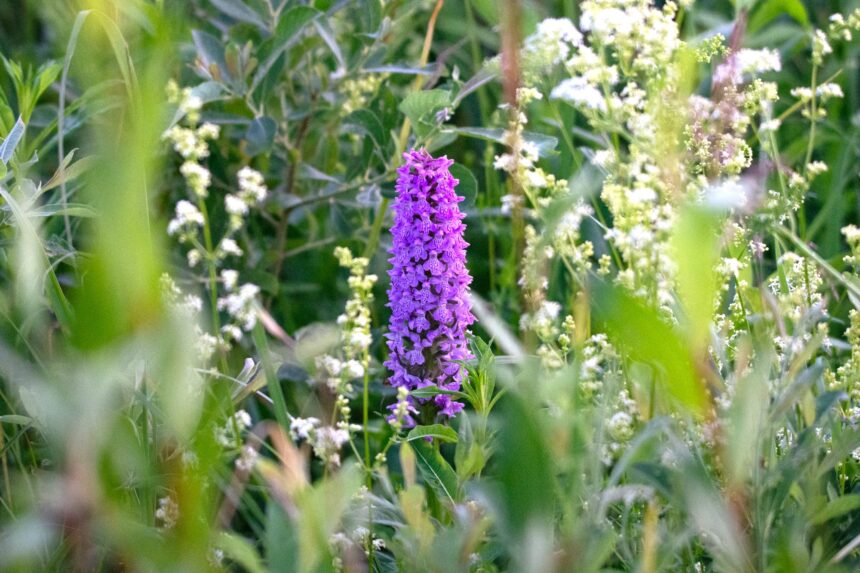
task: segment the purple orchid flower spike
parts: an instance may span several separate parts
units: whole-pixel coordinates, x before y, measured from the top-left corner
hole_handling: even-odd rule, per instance
[[[391,316],[387,343],[390,357],[385,363],[392,373],[388,382],[396,388],[404,387],[410,391],[430,387],[453,391],[459,390],[465,373],[459,361],[472,359],[466,337],[467,328],[474,322],[469,295],[469,285],[473,281],[466,267],[465,217],[457,204],[464,199],[455,194],[457,182],[448,169],[454,163],[446,157],[434,158],[424,149],[404,153],[405,164],[399,169],[394,206],[393,243],[389,253],[391,283],[388,293]],[[410,408],[424,420],[439,416],[454,417],[464,406],[445,393],[430,397],[408,397]],[[415,425],[410,415],[403,426]]]

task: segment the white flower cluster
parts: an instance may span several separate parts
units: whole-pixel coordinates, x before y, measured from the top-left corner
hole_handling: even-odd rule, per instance
[[[194,325],[196,342],[195,346],[199,360],[204,364],[208,362],[217,349],[218,341],[215,337],[203,330],[199,323],[199,316],[203,307],[203,302],[199,296],[184,293],[168,274],[164,273],[161,277],[160,284],[163,300],[170,309],[175,312],[185,321],[191,321]]]
[[[179,506],[175,499],[171,496],[166,496],[158,499],[158,507],[155,513],[155,517],[164,529],[173,529],[179,521],[180,515],[180,511]]]
[[[230,217],[230,231],[237,231],[244,226],[244,218],[248,215],[250,208],[260,204],[266,199],[268,192],[263,176],[258,171],[246,166],[238,172],[239,193],[235,194],[226,194],[225,199],[225,209]]]
[[[591,336],[583,345],[580,353],[579,372],[580,379],[579,384],[580,393],[587,400],[595,400],[601,395],[604,387],[604,381],[612,379],[620,379],[621,373],[618,367],[618,355],[605,334],[601,333]]]
[[[778,50],[768,49],[740,49],[734,55],[738,61],[738,67],[741,74],[750,74],[756,76],[772,71],[777,72],[781,71],[782,67],[780,56]],[[734,83],[740,83],[739,80]]]
[[[216,442],[223,447],[228,448],[234,448],[241,447],[243,440],[242,433],[252,426],[251,416],[244,410],[240,409],[230,416],[222,427],[218,427],[214,429],[215,437]]]
[[[602,460],[605,465],[611,465],[623,452],[629,442],[633,438],[638,420],[638,413],[635,402],[629,395],[626,389],[621,389],[617,397],[613,401],[614,405],[613,410],[605,424],[605,428],[608,439],[602,450]]]
[[[663,10],[657,10],[649,0],[590,0],[582,3],[580,25],[582,30],[588,32],[591,45],[598,47],[615,46],[621,58],[620,62],[636,72],[659,73],[667,69],[679,44],[677,26],[674,21],[675,3],[667,2]]]
[[[227,340],[241,341],[244,332],[252,331],[257,322],[257,300],[260,290],[258,286],[250,283],[244,284],[236,290],[235,286],[236,282],[233,274],[227,271],[222,271],[222,279],[227,272],[227,276],[224,280],[229,292],[226,296],[218,299],[217,306],[219,311],[225,311],[232,321],[222,326],[222,333]]]
[[[330,467],[338,467],[341,461],[340,451],[344,444],[348,443],[350,439],[349,428],[325,426],[321,425],[320,419],[312,418],[294,418],[291,423],[290,430],[290,435],[296,442],[305,441],[312,447],[314,454]]]
[[[854,402],[860,402],[860,313],[856,309],[852,309],[849,314],[850,323],[845,333],[846,339],[850,347],[850,357],[837,368],[834,383],[830,389],[833,390],[838,389],[847,392]]]
[[[259,459],[259,454],[257,449],[249,445],[243,447],[239,456],[236,460],[235,464],[238,470],[245,473],[250,473],[256,465]]]
[[[220,127],[211,123],[205,123],[198,126],[202,102],[199,97],[195,96],[190,88],[180,89],[172,79],[168,84],[167,88],[168,102],[177,105],[184,116],[187,123],[187,127],[177,124],[169,128],[164,134],[164,138],[172,143],[174,149],[185,161],[181,167],[180,171],[195,198],[206,198],[212,182],[211,173],[200,162],[209,156],[209,141],[217,140],[220,135]]]
[[[369,368],[370,358],[369,348],[372,343],[370,306],[373,300],[373,287],[379,278],[375,275],[366,273],[369,262],[366,257],[355,257],[346,247],[336,247],[334,254],[341,266],[350,270],[348,285],[352,295],[345,305],[344,313],[338,317],[337,322],[341,329],[342,356],[324,355],[316,358],[317,373],[321,382],[325,383],[333,392],[350,394],[353,390],[351,383],[355,379],[363,377]]]
[[[354,257],[350,251],[343,247],[337,247],[334,254],[341,266],[350,270],[348,283],[352,296],[346,303],[344,313],[339,316],[337,320],[342,329],[342,338],[344,345],[344,353],[347,361],[359,359],[365,369],[368,365],[368,350],[372,341],[370,330],[371,323],[370,305],[374,299],[372,290],[378,279],[377,275],[365,273],[370,260],[364,257]]]
[[[593,161],[608,174],[602,195],[613,216],[613,227],[605,234],[626,268],[619,269],[619,280],[638,294],[665,306],[670,303],[671,263],[664,246],[673,220],[673,214],[656,139],[659,108],[650,103],[659,89],[670,93],[674,82],[672,62],[681,43],[674,19],[674,5],[668,2],[664,9],[658,9],[646,0],[596,0],[582,3],[581,29],[586,36],[572,46],[561,63],[569,76],[551,89],[550,97],[570,104],[585,114],[595,131],[607,133],[613,146],[596,152]],[[588,207],[578,202],[561,219],[553,246],[581,278],[591,268],[594,251],[590,243],[581,244],[579,228],[583,219],[593,214]],[[617,141],[617,133],[625,133],[630,140],[626,150]],[[601,263],[601,272],[608,271],[608,258]],[[537,33],[531,43],[541,40]]]
[[[583,110],[606,113],[607,109],[607,99],[603,91],[591,84],[583,77],[580,76],[566,79],[553,89],[550,98],[562,100],[570,104]]]
[[[357,550],[363,551],[367,557],[373,551],[378,552],[384,550],[386,546],[384,539],[375,537],[371,531],[365,527],[361,526],[355,528],[350,535],[340,532],[333,534],[328,541],[336,556],[333,559],[333,566],[335,571],[343,571],[343,559],[341,556]]]
[[[523,313],[520,318],[520,329],[524,331],[530,330],[543,339],[549,338],[557,336],[557,332],[556,321],[562,308],[559,303],[551,301],[543,301],[539,308],[533,312],[529,313]]]
[[[853,267],[856,271],[860,271],[860,228],[852,224],[842,228],[841,231],[850,249],[851,253],[843,258],[845,263]]]
[[[543,73],[568,59],[571,52],[582,43],[582,34],[570,20],[565,18],[546,19],[538,23],[535,33],[525,40],[522,55],[522,69],[527,81],[539,81]]]
[[[832,39],[839,39],[846,42],[852,41],[854,32],[860,30],[860,9],[856,9],[855,11],[849,14],[847,18],[843,15],[838,13],[831,15],[827,35]]]
[[[339,452],[343,444],[349,441],[352,433],[361,430],[361,426],[350,424],[351,411],[349,395],[353,393],[353,381],[362,378],[366,381],[370,362],[370,346],[372,342],[370,306],[373,300],[373,289],[378,276],[366,273],[369,261],[366,257],[355,257],[348,248],[337,247],[334,253],[340,265],[350,271],[348,283],[352,296],[346,303],[344,313],[338,317],[337,321],[341,328],[341,352],[336,355],[327,354],[317,357],[315,361],[317,379],[336,395],[335,405],[335,427],[322,427],[317,418],[295,418],[291,426],[291,433],[296,440],[305,440],[312,445],[315,454],[328,465],[335,466],[340,464]]]
[[[203,216],[199,209],[187,200],[179,200],[175,207],[175,217],[168,223],[167,232],[170,236],[178,236],[180,242],[184,242],[197,235],[199,229],[203,227],[205,221]]]
[[[805,258],[793,252],[786,252],[779,258],[778,263],[781,270],[769,281],[769,288],[776,297],[780,306],[781,314],[796,323],[800,321],[806,313],[814,307],[820,307],[822,303],[822,296],[820,292],[823,282],[816,265]]]
[[[212,182],[211,172],[200,162],[209,156],[208,142],[217,139],[221,133],[217,125],[206,123],[198,127],[202,102],[189,88],[181,89],[174,82],[170,82],[167,89],[169,101],[177,105],[183,113],[187,126],[177,124],[166,131],[164,137],[172,143],[175,151],[185,159],[180,171],[190,192],[190,198],[176,202],[174,218],[168,223],[167,232],[181,243],[190,245],[187,255],[188,267],[195,268],[202,262],[206,263],[208,272],[205,278],[211,291],[218,293],[218,283],[223,285],[226,295],[216,298],[217,310],[226,313],[228,321],[220,325],[218,337],[200,333],[206,347],[213,351],[217,348],[228,350],[233,342],[241,341],[244,333],[254,328],[257,320],[257,300],[260,290],[257,285],[246,283],[240,285],[238,270],[223,267],[228,258],[243,256],[243,251],[234,236],[242,229],[252,208],[261,204],[269,196],[263,174],[246,165],[237,172],[238,192],[224,195],[224,206],[229,218],[227,228],[216,244],[212,240],[213,231],[206,210],[206,202]]]

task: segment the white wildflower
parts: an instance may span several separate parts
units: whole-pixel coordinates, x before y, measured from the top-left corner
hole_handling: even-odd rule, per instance
[[[243,252],[242,250],[234,239],[228,237],[221,239],[218,249],[220,255],[224,256],[242,256]]]
[[[169,223],[167,229],[168,234],[172,236],[182,231],[186,231],[191,228],[204,226],[204,218],[201,212],[193,204],[186,200],[181,200],[176,204],[175,211],[175,216]]]
[[[306,440],[310,440],[313,433],[320,423],[320,420],[312,417],[308,418],[297,418],[292,419],[290,426],[290,434],[294,441]]]
[[[179,506],[175,499],[171,496],[167,496],[159,499],[158,504],[158,508],[155,513],[156,520],[160,521],[164,529],[171,529],[175,527],[180,517],[180,513]]]
[[[598,89],[588,83],[583,77],[573,77],[563,81],[551,91],[551,99],[560,99],[569,103],[577,107],[604,112],[607,110],[606,99],[603,93]]]

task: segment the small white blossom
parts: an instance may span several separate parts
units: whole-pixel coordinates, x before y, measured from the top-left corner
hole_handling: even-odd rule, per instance
[[[196,197],[205,198],[208,194],[208,190],[211,184],[211,174],[209,170],[194,161],[187,161],[180,167],[180,171],[193,193]]]
[[[599,89],[588,83],[583,77],[573,77],[563,81],[551,91],[551,99],[560,99],[569,103],[577,107],[604,112],[607,110],[606,99],[603,93]]]
[[[244,284],[236,291],[230,293],[217,301],[218,309],[225,311],[236,320],[239,325],[246,331],[252,330],[256,324],[257,318],[255,303],[256,298],[260,291],[259,286],[252,284]]]
[[[173,497],[167,496],[159,499],[158,504],[158,508],[155,513],[156,519],[161,522],[163,529],[171,529],[175,527],[180,517],[180,512],[178,504]]]
[[[221,271],[221,279],[224,285],[226,290],[233,291],[236,287],[239,275],[238,271],[230,269],[225,269]]]
[[[319,426],[320,420],[312,417],[310,418],[295,418],[291,421],[290,428],[290,435],[295,441],[304,440],[309,440],[313,431]]]
[[[201,212],[191,203],[185,200],[181,200],[176,204],[175,211],[175,216],[169,223],[167,229],[168,234],[172,236],[182,231],[186,231],[191,228],[204,226],[204,218]]]

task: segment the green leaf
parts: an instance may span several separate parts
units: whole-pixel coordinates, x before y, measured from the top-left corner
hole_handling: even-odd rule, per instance
[[[346,68],[346,62],[340,48],[334,33],[327,19],[316,19],[312,22],[320,36],[332,52],[337,62],[340,69],[345,70]]]
[[[682,210],[676,223],[671,243],[673,257],[677,266],[678,292],[684,311],[688,338],[696,350],[706,350],[710,336],[710,328],[715,299],[717,295],[718,283],[716,268],[720,258],[719,229],[721,218],[716,214],[696,206],[688,206]]]
[[[451,427],[440,424],[432,424],[434,425],[417,426],[408,433],[406,440],[410,441],[428,438],[438,439],[443,442],[456,443],[458,439],[457,433]]]
[[[258,67],[250,88],[252,92],[259,86],[278,59],[300,38],[300,34],[306,25],[321,15],[320,11],[310,6],[298,5],[290,8],[281,16],[273,37],[261,46],[259,56],[262,63]]]
[[[58,62],[46,64],[40,68],[37,80],[36,90],[33,94],[33,104],[35,105],[43,93],[55,82],[63,68],[62,64]]]
[[[211,70],[214,65],[217,69],[225,80],[231,77],[226,63],[224,47],[220,40],[211,34],[200,30],[192,30],[192,37],[200,59],[203,63],[207,70]]]
[[[708,403],[706,389],[695,368],[689,347],[677,332],[659,316],[657,312],[619,287],[605,281],[595,281],[593,290],[595,315],[604,322],[613,340],[631,360],[653,366],[655,379],[676,402],[695,414],[703,415]]]
[[[433,74],[434,67],[430,65],[421,68],[417,68],[406,65],[391,64],[389,65],[382,65],[363,68],[364,72],[393,74],[414,75],[428,76]]]
[[[67,215],[72,217],[91,218],[97,216],[97,212],[89,205],[77,203],[71,203],[64,205],[57,203],[52,204],[37,205],[27,211],[28,216],[33,217],[48,217],[60,215]]]
[[[463,84],[452,102],[453,107],[457,107],[464,98],[478,89],[482,86],[496,79],[497,74],[487,69],[481,69],[471,78]]]
[[[410,93],[401,103],[399,109],[411,122],[416,132],[420,135],[426,134],[429,130],[428,125],[435,125],[435,114],[450,105],[451,95],[449,91],[438,89],[432,89]]]
[[[90,157],[83,158],[74,163],[69,164],[75,151],[72,151],[63,162],[63,169],[58,169],[49,181],[42,186],[40,193],[48,191],[64,183],[71,182],[87,171],[94,163],[94,158]]]
[[[751,15],[748,28],[750,33],[754,33],[762,28],[778,17],[784,14],[789,16],[803,26],[808,26],[809,20],[807,12],[801,0],[768,0],[759,4],[756,10]]]
[[[73,310],[61,287],[36,229],[26,212],[8,191],[0,185],[0,196],[4,199],[14,216],[17,228],[21,236],[20,240],[27,241],[39,246],[40,263],[44,268],[47,281],[45,287],[46,295],[51,302],[52,309],[64,329],[69,329],[73,316]]]
[[[294,383],[307,383],[311,380],[311,376],[307,370],[300,365],[288,362],[284,362],[277,368],[277,377],[279,381],[284,381]]]
[[[222,12],[227,15],[237,20],[255,25],[264,31],[268,31],[266,25],[261,16],[241,0],[211,0],[212,4]]]
[[[221,532],[218,536],[215,543],[218,548],[220,548],[229,559],[242,566],[242,568],[250,573],[265,573],[266,569],[255,547],[247,540],[234,534],[226,532]]]
[[[378,31],[382,20],[383,8],[381,0],[361,0],[357,8],[358,14],[362,24],[361,29],[368,33],[373,33]]]
[[[475,205],[478,188],[477,181],[471,171],[461,164],[454,163],[450,168],[450,172],[455,178],[459,180],[456,189],[457,194],[463,196],[464,200],[461,204],[462,207],[470,207]]]
[[[389,139],[386,134],[381,122],[375,113],[368,109],[359,109],[349,114],[344,120],[344,124],[354,126],[362,133],[370,137],[374,143],[379,153],[384,153],[387,143]]]
[[[270,573],[293,573],[297,570],[298,562],[298,544],[296,527],[282,507],[276,503],[269,503],[267,510],[265,535],[263,539],[267,564]]]
[[[537,403],[534,395],[527,396],[510,393],[499,404],[501,425],[498,443],[505,446],[498,449],[496,467],[500,498],[500,509],[503,513],[504,519],[501,527],[522,534],[528,526],[550,522],[554,511],[556,485],[553,473],[548,435],[543,427],[540,413],[543,406]]]
[[[16,122],[11,131],[0,145],[0,161],[5,165],[11,160],[15,150],[17,147],[25,132],[26,127],[21,117],[19,117]]]
[[[277,127],[277,125],[272,118],[264,116],[254,119],[249,125],[245,135],[247,143],[246,152],[251,157],[267,152],[272,148]]]
[[[462,127],[449,130],[460,135],[491,141],[504,145],[506,145],[504,137],[505,130],[500,128]],[[543,134],[530,132],[524,132],[523,137],[525,141],[535,144],[541,157],[545,157],[551,155],[558,145],[558,139],[554,137]]]
[[[329,570],[321,564],[330,564],[333,556],[329,539],[337,531],[343,516],[361,485],[361,477],[355,467],[347,467],[338,472],[335,476],[326,480],[321,480],[311,488],[305,488],[296,495],[296,502],[301,518],[297,523],[299,546],[299,563],[298,572],[312,572]]]
[[[191,89],[191,95],[199,99],[203,105],[221,99],[225,93],[225,88],[221,83],[213,81],[207,81],[198,85]],[[171,122],[171,126],[176,124],[185,116],[185,112],[178,107]]]
[[[836,498],[829,503],[822,509],[814,514],[810,520],[811,525],[820,525],[830,520],[860,509],[860,494],[847,494]]]
[[[464,398],[467,396],[462,392],[442,389],[435,386],[426,386],[428,387],[419,388],[410,392],[410,395],[417,398],[428,398],[443,394],[460,398]]]
[[[419,469],[424,479],[437,493],[441,498],[446,499],[453,503],[459,499],[457,477],[454,471],[435,446],[423,440],[413,440],[411,445],[415,453]]]
[[[27,426],[33,424],[33,419],[27,416],[19,415],[0,415],[0,423],[6,423],[14,425]]]

